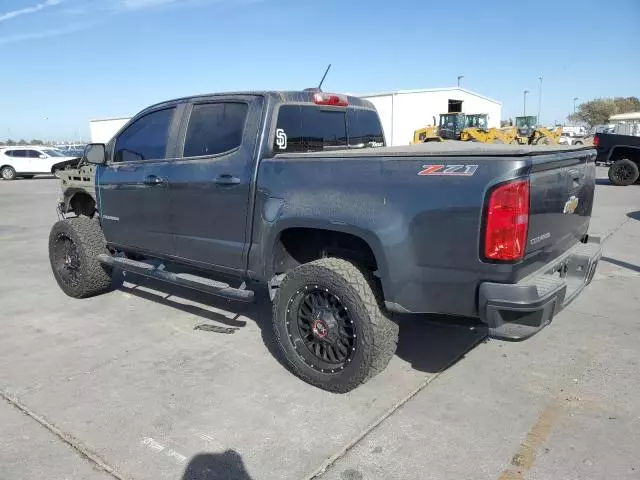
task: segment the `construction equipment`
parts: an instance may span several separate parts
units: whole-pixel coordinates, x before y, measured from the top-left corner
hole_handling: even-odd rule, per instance
[[[508,137],[496,128],[488,128],[487,114],[444,113],[440,115],[438,126],[425,127],[414,132],[414,138],[412,143],[420,143],[436,141],[451,140],[471,141],[483,143],[508,143]]]
[[[438,126],[429,126],[418,130],[414,131],[414,136],[412,144],[422,143],[432,141],[444,141],[438,134]]]
[[[521,116],[515,118],[515,126],[507,129],[503,130],[503,134],[510,139],[508,143],[516,143],[526,145],[539,145],[558,144],[562,131],[562,127],[558,127],[552,130],[545,127],[538,126],[537,123],[538,120],[536,116]]]

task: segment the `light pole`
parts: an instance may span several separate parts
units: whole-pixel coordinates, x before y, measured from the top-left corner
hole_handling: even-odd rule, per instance
[[[48,122],[49,118],[50,117],[47,116],[43,117],[43,119],[44,121],[46,126],[45,126],[45,130],[49,129],[48,128],[48,124],[47,126]],[[43,140],[41,141],[45,142],[47,141]]]
[[[538,109],[538,123],[541,123],[541,109],[542,93],[543,77],[542,75],[538,77],[538,78],[540,82],[539,85],[539,90]]]
[[[464,77],[463,75],[459,75],[458,77],[457,75],[457,85],[458,89],[460,87],[461,79],[465,78]]]
[[[529,90],[524,90],[523,94],[523,116],[526,116],[526,103],[527,95],[529,92]]]

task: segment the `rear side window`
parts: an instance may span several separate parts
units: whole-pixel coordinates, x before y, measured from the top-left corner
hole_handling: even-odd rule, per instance
[[[347,109],[347,123],[349,142],[349,146],[369,146],[373,147],[384,146],[384,137],[382,127],[377,113],[371,110],[361,109]]]
[[[279,110],[273,149],[275,153],[298,153],[322,151],[326,149],[337,148],[376,146],[384,146],[384,140],[382,129],[376,112],[369,110],[349,108],[345,110],[336,110],[322,109],[312,105],[282,105]]]
[[[192,157],[216,155],[231,151],[237,148],[241,145],[248,105],[244,103],[228,103],[201,104],[194,106],[190,117],[186,135],[183,157]]]
[[[10,156],[20,158],[26,158],[27,156],[27,155],[25,150],[14,150],[10,152],[10,155]],[[9,155],[9,152],[7,152],[8,153]]]
[[[114,155],[114,162],[122,162],[163,159],[165,158],[168,140],[169,131],[175,108],[168,108],[170,109],[161,110],[150,113],[138,119],[123,131],[116,140]]]

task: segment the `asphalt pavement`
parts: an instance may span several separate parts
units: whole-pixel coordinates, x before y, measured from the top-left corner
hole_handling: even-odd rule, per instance
[[[50,226],[56,221],[55,205],[59,190],[58,180],[46,178],[0,182],[0,320],[0,479],[291,479],[317,478],[343,480],[384,479],[640,479],[640,225],[640,186],[616,187],[607,184],[606,170],[600,168],[591,233],[605,237],[604,256],[592,284],[541,333],[522,343],[486,341],[484,330],[475,322],[432,317],[401,317],[398,353],[384,373],[349,394],[336,395],[313,388],[290,374],[276,357],[271,333],[269,301],[263,292],[255,305],[241,305],[130,275],[117,277],[114,292],[87,300],[69,299],[57,287],[49,268],[47,243]]]

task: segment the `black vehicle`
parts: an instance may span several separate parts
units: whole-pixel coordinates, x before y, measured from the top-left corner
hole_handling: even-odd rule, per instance
[[[620,186],[626,186],[640,181],[640,137],[607,133],[596,133],[593,142],[597,150],[596,162],[599,164],[604,164],[609,166],[608,177],[612,184]]]
[[[192,97],[161,103],[139,113],[107,145],[91,144],[84,153],[87,161],[97,165],[95,180],[97,211],[93,219],[83,215],[55,223],[48,244],[55,279],[66,294],[80,299],[109,290],[114,267],[240,301],[253,301],[255,283],[267,284],[273,303],[273,326],[280,350],[293,372],[311,384],[337,392],[349,391],[384,369],[396,349],[399,330],[390,313],[437,313],[476,317],[486,323],[492,337],[519,341],[539,331],[591,281],[600,255],[599,239],[587,237],[595,185],[595,150],[556,146],[534,147],[447,142],[387,148],[378,115],[370,102],[349,96],[307,91],[303,92],[253,92]]]

